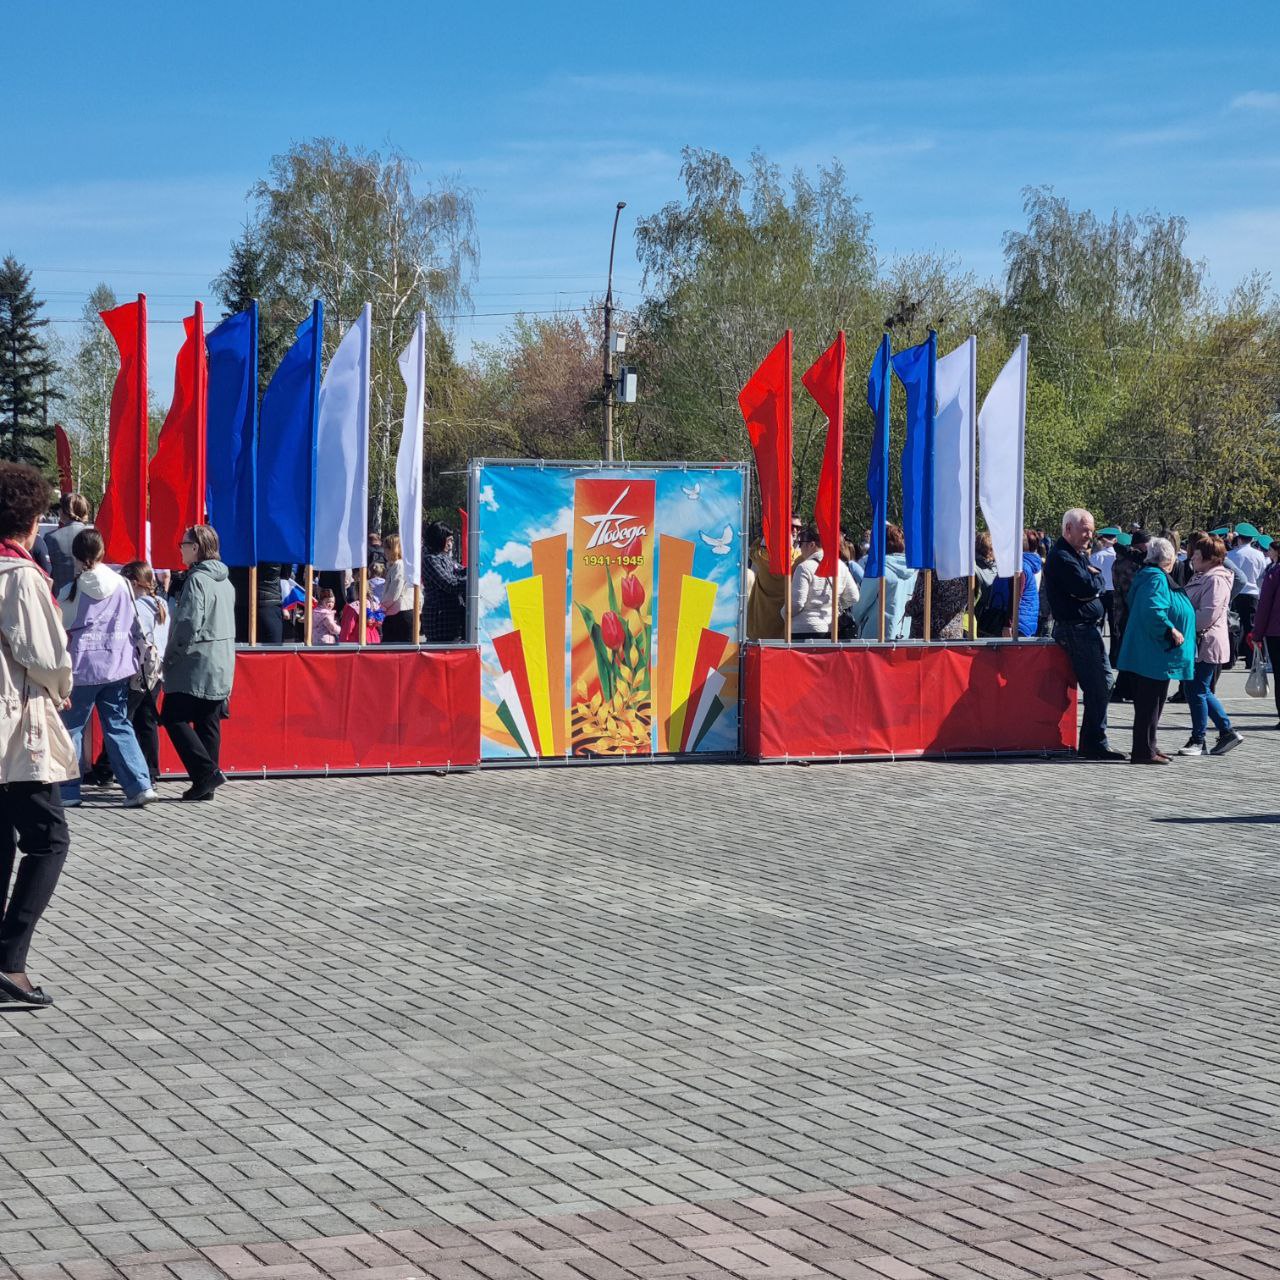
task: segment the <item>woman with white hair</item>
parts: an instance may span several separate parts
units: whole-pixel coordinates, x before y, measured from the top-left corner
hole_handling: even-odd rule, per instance
[[[1168,764],[1170,758],[1158,749],[1157,732],[1170,681],[1192,679],[1195,656],[1195,611],[1186,593],[1174,584],[1170,575],[1176,561],[1176,551],[1169,540],[1155,536],[1147,544],[1146,563],[1135,577],[1128,596],[1128,619],[1119,655],[1119,668],[1131,675],[1134,703],[1132,764]]]

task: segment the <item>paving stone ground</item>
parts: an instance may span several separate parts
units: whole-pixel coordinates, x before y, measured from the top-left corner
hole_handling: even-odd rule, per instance
[[[73,815],[74,856],[33,954],[32,971],[58,994],[56,1011],[0,1017],[0,1276],[6,1280],[362,1277],[366,1280],[643,1277],[1168,1278],[1280,1277],[1280,814],[1276,718],[1230,675],[1224,688],[1248,742],[1231,756],[1145,769],[1060,762],[901,763],[803,767],[659,766],[233,783],[211,804],[166,803],[136,814],[98,800]],[[1185,739],[1185,708],[1169,708],[1166,746]]]

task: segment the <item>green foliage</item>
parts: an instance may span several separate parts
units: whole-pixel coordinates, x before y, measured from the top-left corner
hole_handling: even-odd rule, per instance
[[[38,314],[44,305],[36,298],[30,282],[30,272],[12,256],[6,256],[0,266],[0,457],[46,468],[52,448],[52,427],[46,424],[49,399],[56,394],[56,364],[50,355],[43,330],[49,322]]]
[[[429,417],[437,394],[448,391],[454,358],[445,318],[467,303],[477,258],[472,193],[453,182],[416,187],[417,167],[398,151],[385,156],[322,137],[298,144],[272,159],[267,177],[251,188],[257,216],[233,250],[231,261],[219,281],[221,296],[243,303],[249,287],[260,288],[260,327],[284,348],[315,297],[324,300],[326,313],[325,353],[329,356],[366,301],[372,304],[373,333],[370,462],[370,527],[389,527],[395,518],[394,469],[403,415],[404,389],[396,361],[410,338],[419,310],[428,314]]]

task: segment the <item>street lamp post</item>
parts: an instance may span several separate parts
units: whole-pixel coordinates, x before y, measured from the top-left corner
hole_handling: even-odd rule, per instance
[[[616,206],[612,233],[607,287],[604,305],[604,453],[606,462],[613,462],[613,412],[615,393],[613,374],[612,329],[612,277],[618,224],[621,212],[625,207],[626,201],[619,201]]]

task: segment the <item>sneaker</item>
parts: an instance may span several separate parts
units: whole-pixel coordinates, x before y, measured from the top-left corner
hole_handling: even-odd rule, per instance
[[[1201,740],[1197,740],[1193,738],[1188,741],[1186,745],[1176,753],[1180,756],[1192,756],[1196,757],[1208,755],[1208,753],[1205,743]]]
[[[1224,733],[1220,734],[1217,741],[1209,753],[1213,756],[1222,756],[1243,742],[1243,736],[1234,729],[1229,729]]]
[[[141,808],[160,799],[159,795],[153,788],[149,787],[143,791],[125,799],[123,808]]]

